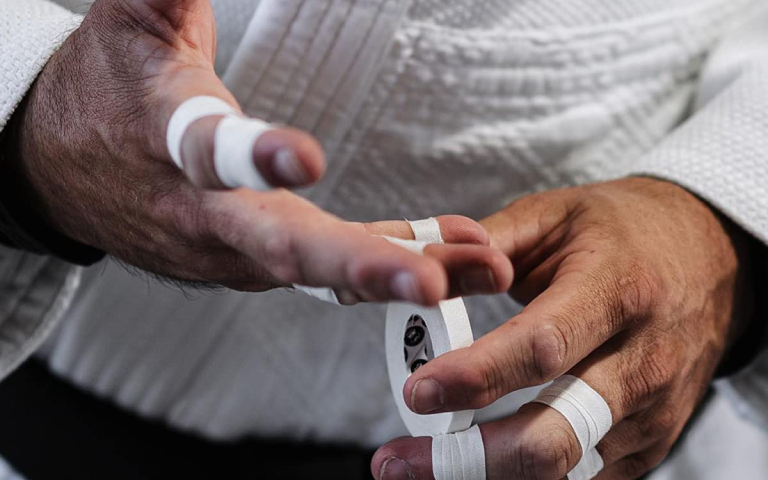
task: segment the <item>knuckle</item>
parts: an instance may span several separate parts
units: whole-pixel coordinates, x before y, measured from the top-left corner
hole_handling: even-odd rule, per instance
[[[529,362],[523,364],[529,366],[526,373],[530,384],[535,385],[544,383],[555,378],[565,370],[567,354],[569,349],[568,336],[561,322],[547,321],[537,325],[530,338],[530,349],[532,357]]]
[[[523,442],[520,448],[520,463],[523,477],[534,480],[556,480],[566,477],[570,465],[574,465],[580,454],[580,447],[574,442],[572,433],[564,427],[555,427],[530,442]]]
[[[635,479],[640,477],[652,468],[648,463],[645,457],[638,455],[629,457],[622,462],[622,478]]]
[[[650,311],[653,303],[658,296],[659,288],[656,280],[656,276],[651,273],[649,267],[634,257],[630,259],[620,262],[618,267],[613,272],[618,310],[617,314],[623,319],[642,318]]]
[[[482,408],[490,404],[502,396],[507,393],[506,385],[507,385],[505,372],[507,371],[499,362],[492,358],[486,358],[477,372],[467,372],[466,375],[469,387],[466,392],[468,403],[472,409]]]
[[[668,449],[664,448],[654,448],[627,458],[624,462],[623,472],[626,477],[634,479],[639,478],[659,465],[666,457],[668,453]]]
[[[624,400],[625,407],[629,409],[637,409],[649,405],[665,394],[673,385],[679,373],[677,359],[678,353],[669,347],[658,346],[651,349],[642,361],[639,368],[634,368],[631,374],[627,376]]]
[[[636,376],[639,386],[638,396],[642,398],[655,396],[659,392],[667,390],[671,385],[676,375],[676,363],[674,359],[675,353],[667,351],[666,349],[656,349],[647,359],[645,363],[645,367],[636,371]]]
[[[677,413],[675,409],[669,406],[665,406],[654,411],[654,415],[642,422],[640,426],[643,438],[660,438],[667,437],[673,431],[678,422]]]
[[[442,216],[438,219],[441,225],[451,225],[445,230],[450,230],[452,243],[466,244],[487,245],[490,243],[490,238],[485,228],[475,221],[467,217],[455,215]]]
[[[263,259],[265,265],[272,275],[279,280],[286,283],[299,283],[303,281],[303,276],[299,261],[298,248],[294,237],[289,230],[282,228],[276,228],[264,243],[263,248]]]

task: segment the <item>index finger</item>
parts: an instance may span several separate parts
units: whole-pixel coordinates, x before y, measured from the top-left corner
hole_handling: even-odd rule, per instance
[[[550,286],[517,316],[468,347],[448,353],[428,363],[411,376],[404,387],[405,401],[414,412],[423,414],[483,408],[508,393],[524,388],[543,384],[564,374],[604,343],[625,328],[623,301],[611,284],[610,275],[604,274],[601,267],[584,262],[578,269],[570,269],[565,262],[561,267],[561,273]]]

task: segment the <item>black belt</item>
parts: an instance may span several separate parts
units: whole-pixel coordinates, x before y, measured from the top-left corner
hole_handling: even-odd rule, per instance
[[[354,480],[371,478],[369,466],[373,453],[356,448],[331,447],[252,439],[231,443],[217,443],[171,429],[160,422],[145,419],[80,390],[55,376],[40,362],[30,360],[0,384],[0,455],[29,480],[144,480],[206,479],[215,480],[244,479],[317,479]],[[682,440],[711,396],[711,390],[683,432]]]
[[[28,361],[0,384],[0,455],[29,480],[51,480],[74,479],[80,480],[193,479],[296,479],[311,478],[347,480],[371,479],[369,465],[372,453],[355,448],[329,447],[259,439],[249,439],[231,443],[217,443],[170,429],[161,422],[147,420],[82,391],[53,375],[46,366],[36,361]]]

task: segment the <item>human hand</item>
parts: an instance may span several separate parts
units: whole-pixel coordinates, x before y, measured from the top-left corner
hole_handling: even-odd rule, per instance
[[[31,210],[48,226],[79,242],[102,249],[130,264],[164,276],[189,281],[219,284],[242,290],[259,290],[296,283],[336,289],[354,300],[405,300],[430,305],[450,295],[503,291],[511,280],[511,266],[503,254],[487,247],[488,236],[478,224],[464,218],[442,217],[441,224],[446,241],[471,245],[429,245],[423,258],[372,235],[411,235],[404,222],[363,225],[344,222],[285,190],[262,191],[224,189],[213,167],[214,132],[221,117],[208,117],[191,124],[180,144],[185,175],[172,163],[166,142],[166,130],[173,111],[192,96],[217,96],[236,108],[238,104],[214,73],[215,27],[209,0],[98,0],[81,25],[48,64],[15,117],[3,146],[7,155],[3,175],[13,176]],[[278,128],[263,135],[253,148],[253,165],[271,185],[292,187],[312,183],[321,177],[325,164],[319,144],[308,134],[288,128]],[[294,155],[277,155],[284,150]]]
[[[751,290],[744,273],[748,263],[745,235],[722,221],[706,204],[676,185],[655,179],[631,178],[614,182],[554,191],[526,197],[482,222],[491,235],[493,244],[508,254],[515,265],[516,279],[510,293],[527,307],[521,313],[467,348],[448,353],[424,365],[409,378],[403,390],[407,405],[418,414],[483,408],[507,393],[547,382],[567,373],[582,379],[606,400],[613,418],[613,428],[596,447],[606,464],[598,479],[637,479],[665,458],[709,384],[725,348],[741,333],[751,304]],[[583,455],[572,427],[559,412],[545,405],[530,403],[508,418],[481,426],[488,479],[555,480],[564,478]],[[433,479],[430,438],[398,439],[382,447],[373,458],[372,471],[377,478]]]

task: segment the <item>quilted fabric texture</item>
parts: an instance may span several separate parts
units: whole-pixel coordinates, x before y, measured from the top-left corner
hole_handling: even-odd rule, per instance
[[[4,128],[12,113],[50,57],[67,37],[79,24],[81,18],[69,11],[46,0],[0,0],[0,76],[0,131]]]

